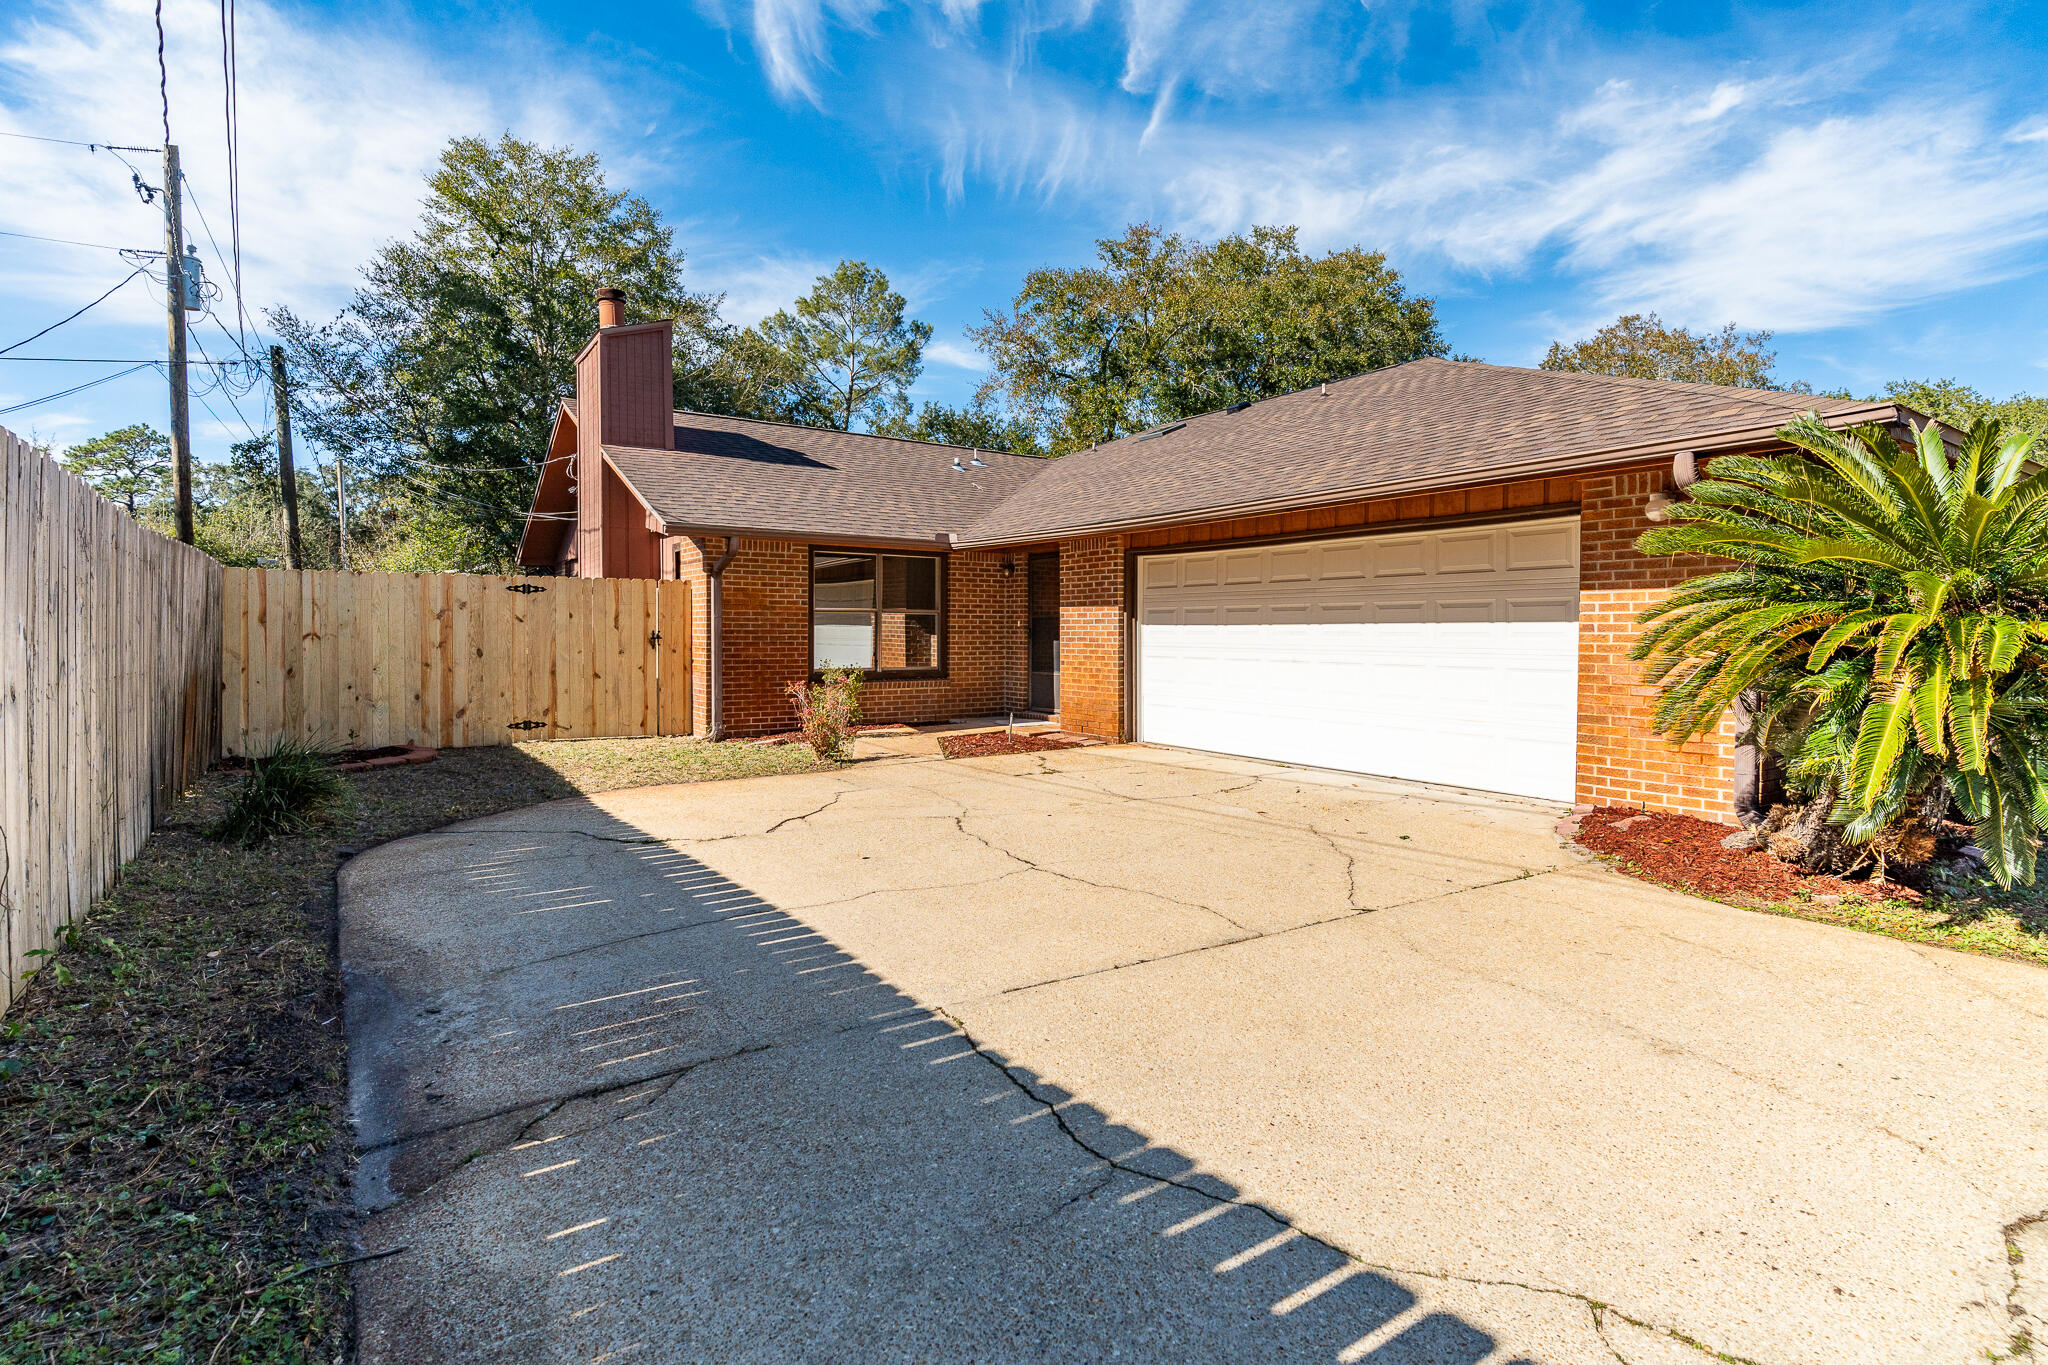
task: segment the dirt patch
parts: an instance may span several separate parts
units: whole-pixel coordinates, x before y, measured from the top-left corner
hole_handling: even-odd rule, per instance
[[[1049,751],[1087,746],[1098,741],[1062,734],[1033,733],[1015,734],[999,731],[943,733],[937,738],[943,757],[951,759]]]
[[[329,822],[246,849],[205,838],[236,778],[217,769],[179,798],[117,883],[71,930],[0,1025],[0,1361],[336,1362],[348,1352],[348,1259],[353,1231],[348,1192],[354,1157],[346,1116],[346,1056],[333,954],[335,867],[355,850],[450,823],[567,796],[616,788],[820,769],[808,750],[670,739],[569,741],[443,752],[436,763],[348,773],[351,804]]]
[[[1819,896],[1853,896],[1868,900],[1916,898],[1917,894],[1895,885],[1878,888],[1868,882],[1806,874],[1763,851],[1730,850],[1720,845],[1737,828],[1680,814],[1648,813],[1633,808],[1601,807],[1587,814],[1580,822],[1575,840],[1589,850],[1619,860],[1629,871],[1660,884],[1719,899],[1766,904]]]

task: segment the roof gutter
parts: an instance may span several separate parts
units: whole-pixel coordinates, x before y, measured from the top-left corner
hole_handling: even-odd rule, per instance
[[[957,539],[952,533],[942,532],[926,537],[893,537],[856,533],[836,534],[812,528],[804,529],[704,524],[662,520],[662,534],[667,536],[714,537],[740,537],[812,544],[868,548],[903,549],[929,553],[956,548]]]
[[[1335,490],[1308,498],[1288,495],[1169,513],[1086,523],[1070,527],[1040,528],[1010,536],[976,537],[970,533],[957,538],[958,549],[1041,542],[1045,540],[1139,530],[1234,517],[1304,510],[1373,498],[1388,497],[1553,474],[1594,472],[1689,452],[1705,454],[1769,442],[1786,423],[1779,421],[1764,425],[1732,429],[1702,437],[1675,438],[1614,448],[1589,455],[1560,456],[1472,471],[1468,476],[1424,475]],[[1872,422],[1903,422],[1909,411],[1896,403],[1868,404],[1832,414],[1824,419],[1829,427],[1844,428]]]

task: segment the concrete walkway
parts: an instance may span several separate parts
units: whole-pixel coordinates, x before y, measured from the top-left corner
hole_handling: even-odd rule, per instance
[[[2048,1210],[2048,972],[1693,901],[1624,879],[1559,848],[1551,809],[1142,748],[952,762],[887,759],[830,773],[635,791],[533,808],[383,847],[344,868],[341,916],[367,1251],[402,1251],[356,1268],[362,1360],[1331,1360],[1468,1365],[1705,1362],[1965,1362],[2010,1349],[2037,1267],[2009,1262],[2006,1230]]]

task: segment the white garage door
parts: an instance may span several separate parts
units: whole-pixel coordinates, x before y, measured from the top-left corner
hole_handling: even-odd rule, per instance
[[[1139,558],[1137,737],[1150,742],[1570,802],[1574,791],[1577,716],[1578,521],[1566,519]]]

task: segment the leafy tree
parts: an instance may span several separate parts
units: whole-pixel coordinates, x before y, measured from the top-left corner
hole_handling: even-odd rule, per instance
[[[1383,254],[1355,247],[1314,258],[1300,250],[1292,227],[1260,227],[1209,245],[1141,223],[1097,244],[1097,265],[1072,269],[1046,268],[1030,272],[1008,312],[990,311],[971,333],[993,365],[983,396],[1004,398],[1059,454],[1233,403],[1253,401],[1448,349],[1437,328],[1433,300],[1409,295]]]
[[[2004,400],[1994,400],[1955,379],[1911,381],[1899,380],[1887,384],[1883,396],[1959,428],[1968,429],[1979,419],[1992,418],[2001,421],[2008,430],[2037,435],[2048,435],[2048,398],[2020,394]]]
[[[1808,802],[1789,850],[1774,839],[1771,848],[1812,861],[1829,854],[1822,830],[1832,824],[1839,842],[1908,863],[1926,858],[1953,799],[1971,823],[1994,876],[2004,885],[2034,880],[2037,846],[2048,827],[2048,481],[2048,472],[2027,473],[2035,438],[1978,420],[1957,452],[1930,422],[1908,448],[1878,425],[1838,434],[1810,413],[1779,432],[1803,454],[1721,457],[1671,512],[1672,522],[1640,537],[1644,554],[1717,556],[1737,566],[1694,578],[1640,618],[1651,625],[1633,651],[1659,689],[1655,727],[1674,741],[1711,733],[1739,695],[1761,693],[1764,735],[1788,759],[1787,782]]]
[[[903,415],[909,389],[922,372],[922,354],[933,332],[929,324],[905,318],[906,300],[891,288],[885,273],[861,261],[844,260],[831,274],[819,276],[811,293],[758,324],[738,349],[735,358],[782,395],[764,404],[806,424],[851,430],[858,419],[871,425]]]
[[[351,472],[396,481],[473,530],[495,566],[510,563],[558,403],[573,392],[573,358],[595,327],[593,293],[603,285],[623,288],[637,317],[676,319],[677,403],[723,411],[731,390],[723,355],[728,333],[716,316],[717,298],[686,292],[672,234],[646,200],[609,186],[595,156],[505,137],[494,143],[470,137],[450,141],[429,179],[420,227],[411,239],[385,246],[363,270],[363,283],[339,317],[318,325],[282,309],[271,316],[288,349],[297,380],[294,424],[306,438],[349,459]]]
[[[131,518],[137,518],[168,495],[171,455],[169,438],[146,424],[133,424],[67,448],[60,462],[106,497],[125,506]]]
[[[899,414],[874,426],[875,433],[895,437],[1031,455],[1043,454],[1031,425],[1003,413],[984,397],[979,398],[961,409],[928,400],[912,418],[908,413]]]
[[[1776,354],[1769,346],[1773,333],[1763,330],[1740,334],[1732,322],[1713,332],[1697,335],[1682,327],[1669,326],[1653,313],[1624,315],[1586,339],[1568,346],[1554,341],[1539,366],[1544,369],[1751,388],[1810,391],[1806,386],[1781,384],[1772,377]]]

